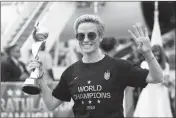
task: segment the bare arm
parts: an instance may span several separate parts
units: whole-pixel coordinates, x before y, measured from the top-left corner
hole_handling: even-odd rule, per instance
[[[55,98],[52,94],[52,91],[51,90],[46,83],[44,79],[40,79],[40,86],[42,90],[42,93],[41,94],[44,100],[45,104],[46,104],[48,109],[51,110],[53,110],[59,106],[63,101],[60,100]]]
[[[152,52],[151,51],[147,51],[149,52],[144,53],[145,60],[147,61],[149,68],[149,73],[146,80],[147,83],[161,83],[163,80],[163,75],[162,70],[159,64],[155,58]]]
[[[46,104],[46,105],[49,110],[53,110],[57,107],[62,103],[62,101],[56,98],[52,95],[52,91],[51,90],[48,86],[46,82],[47,81],[43,79],[45,78],[40,78],[39,80],[38,78],[40,87],[42,90],[41,94],[43,98],[43,99]],[[29,68],[28,70],[32,72],[35,68],[39,68],[39,77],[40,77],[42,76],[44,72],[43,73],[43,68],[42,63],[37,60],[31,60],[31,62],[29,64],[28,68]]]

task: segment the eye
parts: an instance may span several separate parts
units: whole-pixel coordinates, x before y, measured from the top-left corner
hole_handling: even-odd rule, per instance
[[[89,32],[88,34],[88,38],[91,40],[95,40],[97,36],[95,32]]]
[[[77,33],[76,36],[77,40],[82,41],[84,40],[85,36],[85,34],[83,33]]]

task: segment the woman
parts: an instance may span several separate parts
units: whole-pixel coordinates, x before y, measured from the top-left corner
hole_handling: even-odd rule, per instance
[[[146,29],[143,31],[139,25],[134,25],[134,34],[131,30],[129,32],[136,42],[138,46],[138,50],[143,54],[148,63],[150,67],[149,71],[135,66],[128,61],[120,59],[114,59],[102,53],[99,47],[100,43],[103,39],[105,29],[102,20],[98,16],[90,15],[81,15],[76,21],[75,24],[75,30],[76,38],[80,48],[83,53],[83,57],[81,59],[70,66],[64,71],[56,88],[52,92],[47,85],[44,79],[40,78],[40,86],[42,90],[41,94],[48,108],[52,110],[56,108],[64,101],[70,101],[72,97],[74,103],[73,110],[75,117],[110,117],[124,117],[123,112],[123,107],[122,105],[123,101],[124,89],[128,86],[136,86],[145,87],[149,83],[158,83],[162,81],[162,71],[158,63],[154,57],[151,50],[150,40],[148,37],[148,33]],[[40,75],[43,75],[42,66],[37,60],[33,60],[29,65],[29,69],[32,70],[37,67],[41,68],[40,69]],[[147,77],[152,75],[152,78]]]
[[[172,114],[170,104],[168,88],[167,89],[169,78],[169,65],[168,65],[166,56],[161,46],[157,45],[154,45],[152,48],[153,53],[158,62],[163,70],[164,78],[163,82],[158,84],[148,84],[142,91],[138,100],[138,102],[134,113],[134,117],[172,117]],[[141,63],[141,67],[144,68],[148,68],[148,66],[146,62],[145,61]]]

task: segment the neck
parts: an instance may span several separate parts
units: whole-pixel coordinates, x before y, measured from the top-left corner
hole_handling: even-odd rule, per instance
[[[94,52],[88,54],[84,54],[82,60],[84,63],[92,63],[97,62],[102,59],[103,59],[105,55],[98,49],[99,50],[97,50]]]

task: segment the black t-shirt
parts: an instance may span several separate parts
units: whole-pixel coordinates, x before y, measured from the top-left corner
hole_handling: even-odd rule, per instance
[[[144,87],[147,85],[146,80],[149,71],[145,69],[142,69],[133,65],[133,64],[128,61],[120,59],[114,59],[106,55],[102,60],[94,63],[84,63],[80,60],[69,67],[64,71],[62,75],[59,83],[53,91],[52,93],[54,97],[62,101],[70,101],[72,97],[74,101],[73,111],[76,117],[84,117],[88,118],[99,117],[112,117],[114,118],[119,117],[123,117],[123,102],[124,90],[127,86],[138,87]]]

